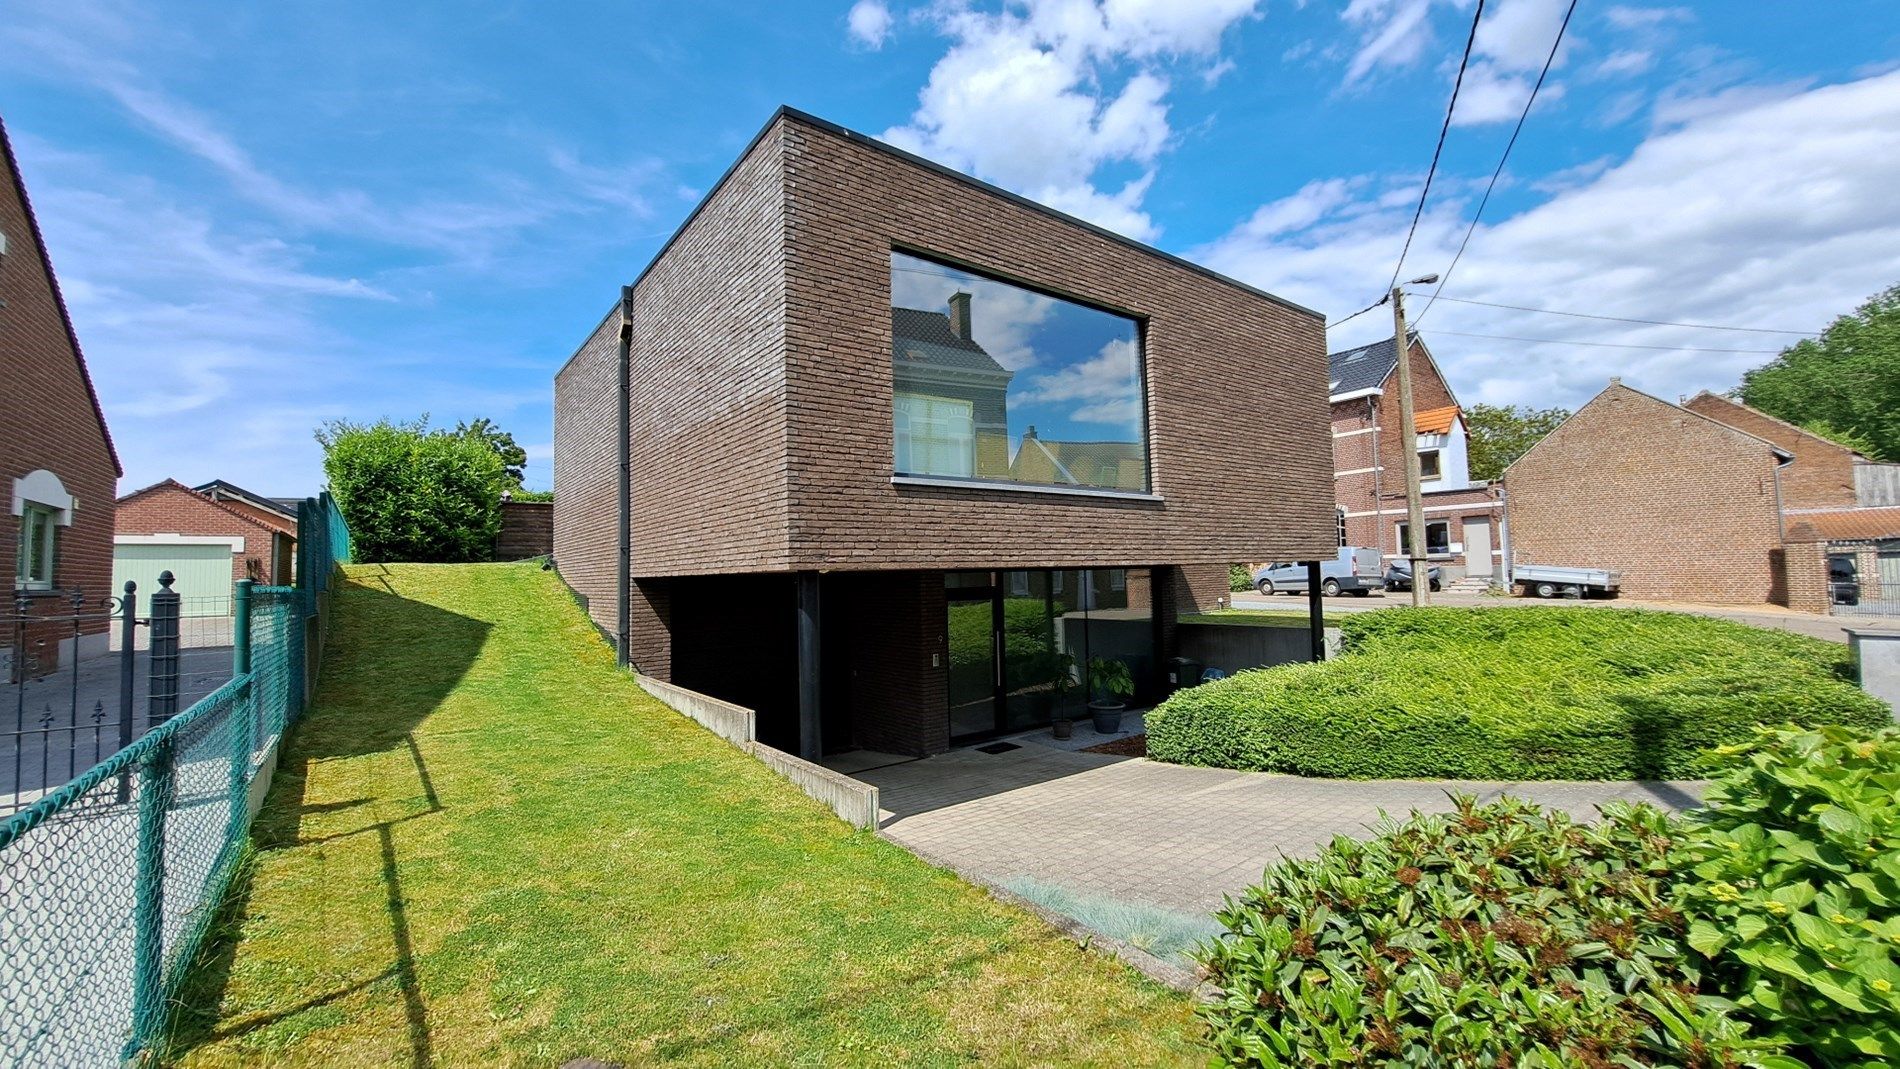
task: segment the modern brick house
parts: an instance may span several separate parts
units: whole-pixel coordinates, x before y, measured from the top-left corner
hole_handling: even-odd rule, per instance
[[[76,642],[70,624],[39,623],[20,629],[12,619],[24,604],[28,618],[72,613],[75,594],[87,613],[99,613],[110,595],[114,491],[122,470],[4,126],[0,125],[0,382],[0,489],[8,508],[0,520],[0,557],[14,563],[13,595],[1,613],[10,619],[0,634],[0,675],[42,675],[73,658],[104,653],[108,641],[106,620],[83,622]]]
[[[1404,459],[1400,434],[1396,346],[1391,338],[1329,355],[1330,393],[1338,544],[1376,548],[1387,559],[1406,557],[1404,537],[1408,526]],[[1423,340],[1415,333],[1408,338],[1428,558],[1444,570],[1446,582],[1464,578],[1502,581],[1504,531],[1501,505],[1490,484],[1469,478],[1469,439],[1460,405]]]
[[[762,740],[810,757],[855,748],[921,755],[1080,711],[1095,658],[1122,661],[1145,700],[1165,690],[1177,612],[1221,600],[1229,561],[1329,557],[1335,534],[1326,456],[1323,319],[1310,311],[800,112],[780,110],[556,376],[554,550],[559,571],[637,671],[755,708]],[[1264,398],[1243,421],[1218,417],[1236,397]]]
[[[173,571],[176,592],[195,601],[186,609],[214,613],[226,611],[232,581],[248,578],[260,584],[289,585],[294,575],[296,528],[294,516],[287,519],[271,499],[258,497],[219,481],[195,489],[170,479],[127,494],[118,500],[114,542],[115,581],[134,580],[141,590],[152,590],[160,571]]]
[[[1775,603],[1814,612],[1828,611],[1829,542],[1858,541],[1866,548],[1849,548],[1865,578],[1882,574],[1881,540],[1900,538],[1900,510],[1863,503],[1861,488],[1872,465],[1858,453],[1735,401],[1705,392],[1677,406],[1614,381],[1508,469],[1505,476],[1513,556],[1517,562],[1609,568],[1622,573],[1622,591],[1630,596],[1697,602],[1745,604]]]

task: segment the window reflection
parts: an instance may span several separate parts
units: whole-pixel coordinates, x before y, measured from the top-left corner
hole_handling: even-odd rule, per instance
[[[1149,489],[1139,326],[1134,320],[898,252],[891,253],[894,461],[897,474],[1132,491]]]

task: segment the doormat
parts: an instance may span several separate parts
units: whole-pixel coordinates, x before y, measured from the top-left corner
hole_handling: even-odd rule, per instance
[[[977,751],[989,754],[999,754],[1019,749],[1021,745],[1007,742],[998,742],[976,747]]]

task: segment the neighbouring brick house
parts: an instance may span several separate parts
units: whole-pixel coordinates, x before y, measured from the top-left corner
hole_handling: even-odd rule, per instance
[[[1338,544],[1375,548],[1388,560],[1406,556],[1407,503],[1398,396],[1396,346],[1391,338],[1329,355],[1330,393]],[[1422,339],[1415,332],[1408,338],[1428,558],[1443,569],[1447,583],[1462,578],[1502,581],[1504,531],[1501,506],[1490,484],[1470,479],[1468,434],[1459,402]]]
[[[125,495],[118,500],[114,542],[115,581],[133,580],[147,594],[155,589],[159,573],[172,571],[175,591],[192,601],[185,611],[214,615],[227,610],[231,582],[247,578],[259,584],[288,585],[293,581],[296,533],[295,516],[287,518],[271,499],[251,495],[220,481],[193,488],[169,479]]]
[[[0,320],[0,490],[9,506],[0,520],[0,557],[14,563],[13,599],[0,613],[10,619],[0,636],[0,676],[42,675],[72,658],[98,655],[108,648],[107,620],[84,621],[75,641],[70,623],[42,623],[21,627],[12,620],[24,604],[27,618],[71,613],[75,593],[88,613],[102,613],[111,590],[114,490],[122,470],[4,125],[0,125]]]
[[[1127,664],[1143,700],[1166,690],[1179,610],[1215,605],[1226,593],[1229,561],[1329,557],[1335,534],[1326,453],[1323,319],[1318,314],[810,116],[782,108],[556,376],[554,547],[558,570],[638,671],[755,708],[762,740],[809,756],[855,748],[919,755],[1078,712],[1094,657]],[[1238,396],[1267,398],[1244,420],[1214,418]]]
[[[1878,542],[1900,538],[1900,509],[1864,505],[1859,488],[1870,465],[1864,456],[1730,399],[1705,392],[1677,406],[1612,380],[1609,386],[1507,469],[1504,481],[1515,562],[1605,568],[1621,572],[1622,592],[1635,597],[1729,604],[1775,603],[1814,612],[1828,611],[1829,542],[1861,540],[1861,575],[1878,576],[1883,566]]]

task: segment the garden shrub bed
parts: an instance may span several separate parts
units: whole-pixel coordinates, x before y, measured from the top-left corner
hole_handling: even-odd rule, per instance
[[[1251,671],[1176,693],[1147,716],[1150,757],[1178,763],[1345,778],[1594,779],[1693,777],[1701,774],[1706,750],[1746,739],[1759,722],[1877,727],[1891,722],[1888,708],[1856,687],[1850,652],[1842,645],[1706,617],[1634,610],[1543,606],[1476,609],[1403,608],[1353,615],[1342,622],[1343,655],[1331,661]]]
[[[1461,797],[1455,811],[1385,823],[1367,843],[1341,837],[1311,860],[1284,860],[1217,916],[1226,933],[1198,953],[1217,996],[1201,1009],[1222,1063],[1240,1066],[1385,1065],[1832,1067],[1863,1069],[1900,1064],[1900,859],[1900,732],[1782,727],[1722,752],[1726,770],[1709,791],[1709,807],[1675,819],[1647,806],[1614,806],[1593,826],[1508,798],[1483,806]]]

